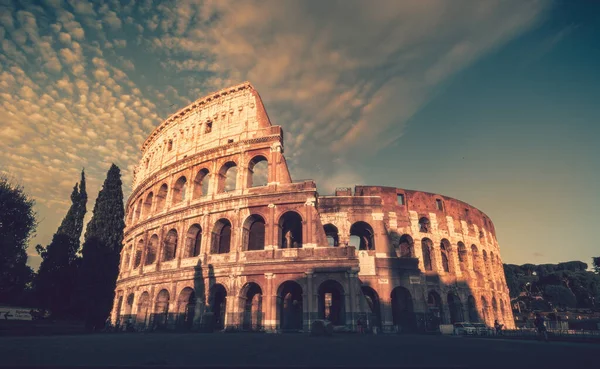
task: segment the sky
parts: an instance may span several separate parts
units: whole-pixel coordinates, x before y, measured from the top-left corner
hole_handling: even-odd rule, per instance
[[[600,3],[589,1],[384,1],[122,1],[49,0],[38,2],[0,0],[0,171],[22,185],[35,200],[39,225],[28,252],[30,265],[37,269],[40,261],[33,246],[48,244],[70,205],[69,196],[82,168],[86,171],[89,198],[87,220],[111,162],[122,168],[125,198],[131,193],[132,172],[141,157],[140,146],[151,131],[172,113],[208,93],[249,80],[260,94],[273,124],[284,127],[285,153],[293,179],[316,179],[320,194],[331,194],[336,186],[383,185],[438,193],[463,200],[485,212],[494,221],[504,263],[553,263],[578,259],[591,265],[591,257],[600,255],[593,230],[600,224],[600,103]]]

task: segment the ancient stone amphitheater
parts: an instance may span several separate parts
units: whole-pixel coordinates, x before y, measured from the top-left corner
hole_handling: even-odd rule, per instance
[[[328,319],[340,330],[357,330],[359,319],[362,327],[377,327],[384,332],[436,331],[441,324],[467,321],[491,324],[497,319],[508,327],[514,326],[509,297],[493,223],[483,212],[461,201],[437,194],[380,186],[360,186],[337,189],[334,195],[319,195],[314,180],[292,181],[285,159],[283,132],[280,126],[272,125],[257,91],[247,82],[206,96],[174,114],[155,129],[142,146],[143,157],[135,170],[132,193],[127,203],[126,228],[111,322],[124,326],[127,321],[138,329],[229,329],[274,331],[307,330],[316,319]]]

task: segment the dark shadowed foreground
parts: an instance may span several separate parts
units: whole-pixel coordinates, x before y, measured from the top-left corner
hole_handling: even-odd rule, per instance
[[[259,367],[284,366],[328,366],[379,367],[383,366],[406,367],[477,367],[500,368],[581,368],[595,366],[600,348],[598,344],[525,341],[517,341],[498,339],[494,340],[448,336],[400,335],[337,335],[333,337],[312,337],[302,334],[99,334],[93,335],[30,337],[0,337],[0,366],[75,366],[223,366],[232,367],[255,366]]]

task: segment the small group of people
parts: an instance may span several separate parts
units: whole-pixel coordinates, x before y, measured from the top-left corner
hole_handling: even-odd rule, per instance
[[[537,330],[539,339],[548,342],[548,337],[547,330],[545,324],[545,319],[538,311],[535,315],[534,325]]]
[[[500,324],[498,320],[495,320],[494,327],[497,335],[503,335],[502,330],[502,328],[505,326],[502,324]]]

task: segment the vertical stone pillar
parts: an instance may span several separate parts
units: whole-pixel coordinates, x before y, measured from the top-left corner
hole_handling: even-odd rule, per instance
[[[306,290],[307,300],[306,308],[307,314],[306,313],[307,320],[307,326],[309,331],[310,331],[313,320],[316,319],[315,307],[314,290],[314,272],[311,268],[305,272],[307,284],[307,292]]]
[[[421,239],[415,239],[413,240],[414,246],[414,252],[415,256],[418,260],[418,266],[421,271],[424,271],[423,255],[422,250],[422,244]]]
[[[276,298],[273,283],[274,273],[265,273],[266,284],[265,299],[263,306],[263,310],[265,315],[264,322],[265,330],[272,332],[277,329],[276,324]]]
[[[269,222],[271,225],[268,230],[267,235],[267,246],[272,249],[276,249],[278,246],[278,224],[275,218],[276,204],[268,204],[269,212]]]

